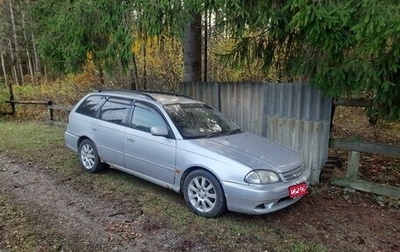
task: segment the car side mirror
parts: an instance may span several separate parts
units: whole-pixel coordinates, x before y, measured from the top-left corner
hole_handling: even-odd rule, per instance
[[[155,136],[164,136],[164,137],[168,136],[169,133],[167,127],[165,126],[155,126],[151,127],[151,134]]]

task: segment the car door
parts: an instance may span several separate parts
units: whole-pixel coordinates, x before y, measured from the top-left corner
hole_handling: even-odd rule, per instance
[[[156,126],[163,126],[169,128],[165,120],[160,112],[157,108],[145,103],[138,102],[134,104],[133,116],[132,114],[130,125],[125,132],[125,154],[124,152],[125,167],[135,172],[142,174],[146,178],[158,184],[171,184],[174,182],[176,151],[176,141],[171,133],[167,136],[155,136],[151,134],[151,127]]]
[[[101,108],[99,114],[97,122],[92,129],[94,131],[95,139],[99,155],[101,159],[111,164],[119,166],[124,166],[124,159],[123,155],[124,147],[124,138],[128,117],[132,104],[132,100],[110,97],[107,100]]]

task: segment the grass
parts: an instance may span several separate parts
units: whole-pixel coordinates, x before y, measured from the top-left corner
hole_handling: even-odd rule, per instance
[[[23,163],[31,163],[46,170],[61,179],[67,179],[83,190],[92,190],[98,193],[110,195],[114,198],[119,199],[129,198],[142,208],[145,215],[152,220],[157,220],[158,225],[164,225],[169,228],[177,230],[191,242],[206,241],[222,251],[328,251],[327,246],[302,238],[296,234],[268,227],[268,217],[258,217],[229,213],[216,219],[206,219],[195,215],[186,208],[182,195],[129,175],[117,171],[111,170],[94,175],[82,172],[79,166],[76,155],[67,149],[64,145],[63,135],[65,128],[32,122],[11,122],[2,120],[0,124],[0,154],[10,157]],[[40,241],[43,237],[31,231],[30,237],[34,240]],[[20,228],[29,230],[29,222],[21,227]],[[12,202],[2,196],[0,201]],[[14,228],[18,228],[18,222]],[[31,247],[36,248],[35,243]],[[65,239],[57,237],[55,239]]]

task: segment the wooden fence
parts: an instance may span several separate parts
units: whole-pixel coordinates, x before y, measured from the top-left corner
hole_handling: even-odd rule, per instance
[[[336,178],[331,182],[335,185],[366,192],[374,193],[380,195],[394,197],[400,199],[400,187],[390,186],[366,181],[358,179],[358,172],[360,164],[361,153],[369,153],[396,156],[400,156],[400,146],[360,142],[347,139],[330,139],[329,144],[329,148],[348,150],[349,152],[347,169],[345,177]],[[333,99],[333,105],[338,106],[366,107],[370,106],[372,102],[370,100],[362,99]]]
[[[44,101],[22,101],[10,100],[12,101],[7,101],[5,102],[10,104],[12,109],[12,112],[7,112],[3,114],[7,114],[14,115],[15,113],[15,109],[16,105],[36,105],[43,106],[47,111],[48,117],[48,121],[51,123],[59,123],[62,121],[56,121],[55,115],[55,111],[63,111],[68,112],[72,110],[72,106],[58,105],[54,104],[52,100]]]
[[[382,154],[387,155],[400,156],[400,146],[366,143],[348,140],[338,139],[330,139],[330,143],[329,147],[332,148],[347,150],[349,151],[349,156],[346,177],[335,178],[332,183],[336,185],[361,191],[375,193],[381,195],[393,197],[400,199],[400,188],[381,184],[374,183],[358,179],[358,173],[360,162],[361,152],[367,153]]]

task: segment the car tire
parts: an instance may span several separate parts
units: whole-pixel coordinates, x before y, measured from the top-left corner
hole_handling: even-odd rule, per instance
[[[97,150],[93,142],[88,139],[85,139],[80,143],[78,152],[79,154],[79,158],[81,166],[83,170],[90,173],[94,173],[99,172],[103,170],[107,167],[107,164],[101,162],[97,152]]]
[[[226,211],[226,200],[222,186],[218,179],[209,172],[204,170],[194,170],[186,177],[184,182],[183,189],[184,198],[187,205],[190,210],[196,214],[203,217],[212,218],[216,217],[220,215]]]

